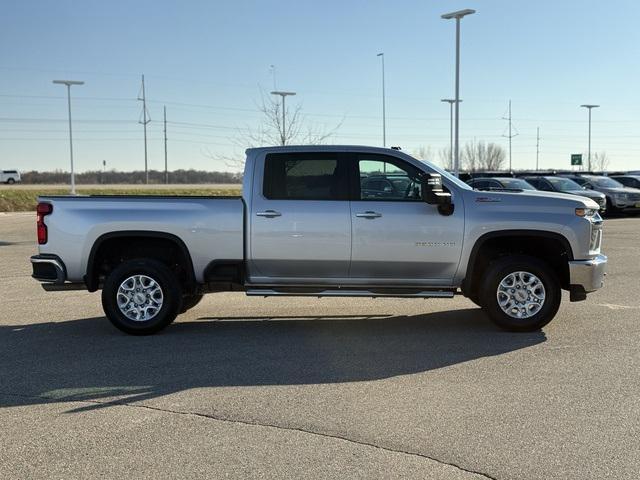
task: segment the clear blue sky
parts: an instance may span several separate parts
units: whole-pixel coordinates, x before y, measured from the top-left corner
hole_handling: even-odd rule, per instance
[[[50,82],[57,77],[84,80],[86,84],[73,90],[76,162],[79,170],[95,169],[106,159],[109,169],[143,169],[142,127],[137,123],[141,107],[137,101],[141,73],[145,73],[151,118],[149,148],[150,168],[163,169],[162,105],[168,105],[170,168],[228,169],[222,162],[210,160],[204,152],[231,154],[237,129],[260,124],[260,114],[255,111],[261,88],[271,90],[270,64],[276,65],[278,88],[296,90],[308,123],[331,128],[345,118],[332,142],[381,145],[380,62],[375,53],[385,52],[387,80],[387,143],[411,152],[424,145],[435,153],[449,143],[448,106],[439,100],[453,95],[454,65],[454,22],[439,19],[441,13],[471,7],[478,13],[462,21],[461,142],[474,139],[506,144],[504,115],[510,98],[513,103],[513,121],[519,135],[512,140],[514,168],[535,167],[536,126],[541,128],[540,161],[542,167],[568,167],[570,153],[587,151],[587,112],[578,106],[584,102],[603,105],[594,111],[592,151],[607,151],[612,168],[640,168],[640,3],[636,1],[422,1],[200,1],[184,2],[120,1],[31,1],[5,2],[0,20],[0,168],[53,170],[68,168],[65,89]]]

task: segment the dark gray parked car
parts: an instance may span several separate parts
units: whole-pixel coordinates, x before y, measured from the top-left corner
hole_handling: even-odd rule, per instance
[[[497,191],[506,190],[516,191],[527,190],[537,190],[533,186],[523,179],[510,177],[483,177],[479,178],[473,178],[467,181],[466,183],[476,190],[484,190],[489,191],[493,190]]]
[[[596,190],[590,190],[584,188],[573,180],[569,178],[554,176],[525,176],[520,178],[522,178],[539,190],[546,191],[572,194],[586,197],[596,201],[600,207],[600,212],[603,214],[607,207],[606,196],[605,194]]]
[[[594,175],[583,175],[576,174],[566,176],[575,181],[585,188],[599,191],[605,194],[607,199],[607,210],[610,212],[640,212],[640,189],[632,188],[626,186],[610,177]]]
[[[609,177],[614,179],[624,185],[624,186],[633,188],[640,189],[640,174],[635,175],[633,174],[628,174],[626,175],[616,175]]]

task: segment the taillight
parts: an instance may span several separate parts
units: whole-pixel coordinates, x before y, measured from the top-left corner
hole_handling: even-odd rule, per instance
[[[37,234],[38,244],[42,245],[47,243],[48,238],[48,234],[47,227],[44,222],[44,217],[52,213],[53,209],[52,205],[48,203],[38,203],[36,211],[37,213]]]

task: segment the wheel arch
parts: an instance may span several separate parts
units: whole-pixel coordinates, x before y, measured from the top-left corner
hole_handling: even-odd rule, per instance
[[[536,230],[515,229],[497,231],[485,233],[477,239],[471,251],[464,279],[462,283],[462,291],[467,295],[476,291],[479,277],[491,260],[505,254],[525,254],[534,256],[550,263],[558,275],[562,288],[568,288],[569,283],[568,261],[574,259],[573,250],[569,241],[565,236],[556,232]],[[518,240],[520,244],[509,245],[504,248],[510,240]],[[540,254],[556,253],[558,256],[546,257]],[[560,259],[566,255],[566,261]]]
[[[98,237],[93,243],[89,253],[84,281],[89,291],[94,291],[98,290],[100,281],[100,267],[98,264],[104,257],[108,251],[107,246],[112,245],[117,246],[126,241],[131,248],[128,252],[135,251],[135,247],[140,248],[140,242],[143,240],[157,240],[153,245],[157,252],[158,247],[171,245],[179,254],[180,258],[176,260],[183,262],[185,279],[184,277],[185,288],[190,291],[195,289],[196,285],[196,279],[192,259],[186,244],[177,236],[170,233],[159,231],[135,230],[124,230],[122,231],[108,232]],[[128,258],[127,254],[123,254],[124,258]]]

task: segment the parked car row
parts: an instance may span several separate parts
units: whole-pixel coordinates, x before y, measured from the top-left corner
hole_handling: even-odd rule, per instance
[[[590,198],[598,203],[601,213],[626,212],[640,212],[640,175],[631,174],[607,176],[574,173],[576,174],[546,175],[531,175],[527,174],[516,177],[504,177],[492,176],[471,178],[466,182],[475,189],[489,191],[513,191],[536,190],[571,194]]]

